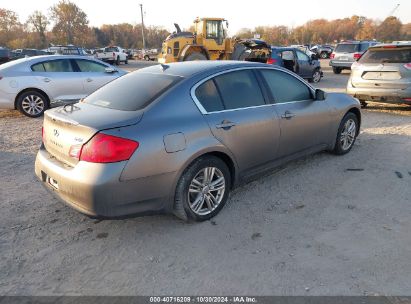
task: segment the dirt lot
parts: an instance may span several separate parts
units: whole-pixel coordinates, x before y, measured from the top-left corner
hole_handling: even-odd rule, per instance
[[[41,141],[41,119],[29,119],[12,111],[0,111],[0,271],[0,295],[137,295],[198,295],[242,294],[259,295],[410,295],[411,265],[411,107],[374,105],[363,113],[363,126],[361,134],[351,153],[341,157],[323,153],[292,163],[265,177],[236,190],[223,210],[214,220],[198,224],[187,224],[171,216],[162,215],[122,220],[93,220],[78,213],[60,203],[44,190],[34,176],[33,167],[36,151]],[[325,77],[319,86],[334,91],[343,90],[349,74],[333,75],[327,68]]]

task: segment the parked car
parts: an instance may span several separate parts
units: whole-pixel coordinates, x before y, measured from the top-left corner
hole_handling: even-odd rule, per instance
[[[14,53],[13,60],[16,59],[20,59],[20,58],[36,56],[44,55],[48,55],[53,54],[50,52],[41,50],[33,49],[18,49],[13,51]]]
[[[312,52],[316,54],[318,58],[326,59],[329,58],[333,51],[333,49],[331,46],[327,45],[315,45],[309,50]]]
[[[5,48],[0,48],[0,64],[5,63],[11,60],[12,59],[12,55],[9,49]]]
[[[351,76],[347,85],[347,93],[359,99],[363,106],[367,105],[366,101],[374,101],[388,103],[406,103],[411,105],[411,43],[403,43],[401,44],[383,44],[370,47],[358,61],[353,63]]]
[[[71,102],[76,101],[88,95],[105,84],[127,73],[100,61],[80,56],[71,56],[50,55],[46,56],[33,57],[18,59],[14,61],[6,63],[0,66],[0,108],[13,109],[18,109],[25,115],[31,117],[38,117],[55,102]]]
[[[292,45],[288,47],[296,48],[303,52],[308,56],[311,58],[312,57],[314,57],[312,56],[317,54],[313,52],[309,49],[309,47],[305,45]]]
[[[332,54],[330,55],[330,59],[331,59],[329,64],[332,68],[335,74],[339,74],[345,69],[351,69],[351,65],[358,59],[359,59],[366,50],[371,46],[378,44],[378,42],[374,41],[349,41],[347,42],[339,43],[336,47]]]
[[[138,70],[108,84],[71,107],[60,107],[46,111],[43,129],[43,143],[37,155],[35,167],[36,175],[45,187],[69,205],[83,213],[93,216],[116,217],[145,212],[171,212],[183,219],[202,221],[215,216],[224,206],[232,188],[290,160],[323,150],[332,151],[336,154],[344,154],[350,151],[359,132],[361,120],[360,105],[356,99],[341,93],[326,93],[307,84],[303,79],[283,68],[258,63],[221,61],[196,61],[154,66]]]
[[[126,53],[125,53],[123,49],[117,46],[109,46],[111,47],[106,47],[95,51],[95,57],[100,60],[108,62],[113,64],[120,65],[121,61],[128,65],[128,57]]]
[[[310,82],[318,83],[324,75],[321,69],[320,63],[314,56],[310,58],[310,57],[297,48],[283,47],[272,47],[271,56],[266,63],[283,67],[297,74],[301,77],[306,79]]]

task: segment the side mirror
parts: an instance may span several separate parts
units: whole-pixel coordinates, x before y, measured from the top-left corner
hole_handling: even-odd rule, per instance
[[[105,68],[105,73],[113,73],[117,72],[117,70],[113,68],[109,67]]]
[[[323,90],[319,89],[316,89],[315,92],[315,100],[325,100],[326,96],[326,94]]]

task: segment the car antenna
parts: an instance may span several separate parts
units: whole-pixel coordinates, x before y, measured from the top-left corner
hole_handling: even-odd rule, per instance
[[[160,64],[162,68],[163,72],[167,70],[170,66],[165,64]]]

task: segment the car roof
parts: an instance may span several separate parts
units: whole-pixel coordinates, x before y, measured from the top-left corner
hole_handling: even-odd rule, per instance
[[[138,70],[145,73],[160,73],[168,75],[180,76],[181,77],[188,78],[197,74],[204,73],[216,72],[231,69],[245,67],[258,67],[265,66],[265,64],[259,63],[250,62],[242,61],[205,61],[192,61],[173,63],[157,65]]]
[[[392,49],[406,47],[411,47],[411,42],[401,42],[399,43],[382,43],[371,46],[370,48],[385,48]]]

